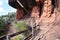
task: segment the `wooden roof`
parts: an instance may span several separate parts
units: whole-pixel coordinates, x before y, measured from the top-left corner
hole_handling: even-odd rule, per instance
[[[35,0],[19,0],[24,7],[27,8],[32,8],[35,4]],[[8,0],[9,5],[15,8],[21,8],[21,7],[17,2],[17,0]]]
[[[14,8],[19,8],[20,7],[16,0],[8,0],[9,5],[13,7]]]

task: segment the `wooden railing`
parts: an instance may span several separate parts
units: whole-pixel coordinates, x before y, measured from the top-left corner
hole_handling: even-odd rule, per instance
[[[33,40],[37,35],[40,31],[40,29],[38,29],[34,28],[33,32],[34,30],[34,34],[30,33],[31,34],[27,36],[24,40],[28,40],[32,39]]]
[[[25,30],[23,31],[11,34],[5,35],[0,37],[0,40],[11,40],[11,37],[13,37],[22,33],[24,33],[28,31],[29,30]]]
[[[28,30],[25,30],[23,31],[11,34],[5,35],[0,37],[0,40],[5,40],[3,39],[7,40],[11,40],[11,37],[13,37],[22,33],[28,32]],[[25,40],[29,40],[35,38],[40,31],[38,28],[37,30],[35,26],[33,29],[34,34],[32,34],[32,32],[25,38],[23,39]]]

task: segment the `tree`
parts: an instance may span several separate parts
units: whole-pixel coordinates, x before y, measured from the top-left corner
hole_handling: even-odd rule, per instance
[[[6,31],[8,27],[7,26],[10,21],[10,24],[13,20],[14,22],[15,16],[15,12],[12,12],[7,15],[0,16],[0,35],[2,35],[6,33],[8,32]],[[10,14],[11,14],[11,15],[10,16]]]
[[[0,17],[0,35],[3,35],[5,32],[6,28],[6,24],[4,19],[2,18],[4,17]]]

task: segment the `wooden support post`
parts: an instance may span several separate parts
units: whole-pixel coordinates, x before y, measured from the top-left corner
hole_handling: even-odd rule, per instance
[[[8,34],[6,37],[6,40],[10,40],[10,36]]]

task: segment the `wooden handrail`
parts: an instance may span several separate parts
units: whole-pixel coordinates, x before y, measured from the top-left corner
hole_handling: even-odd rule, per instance
[[[12,37],[20,34],[28,31],[29,30],[25,30],[23,31],[11,34],[8,34],[9,37]],[[7,35],[3,35],[5,36],[1,36],[0,39],[1,40],[6,39]]]
[[[28,40],[32,38],[32,34],[31,34],[25,38],[24,39],[24,40]]]

